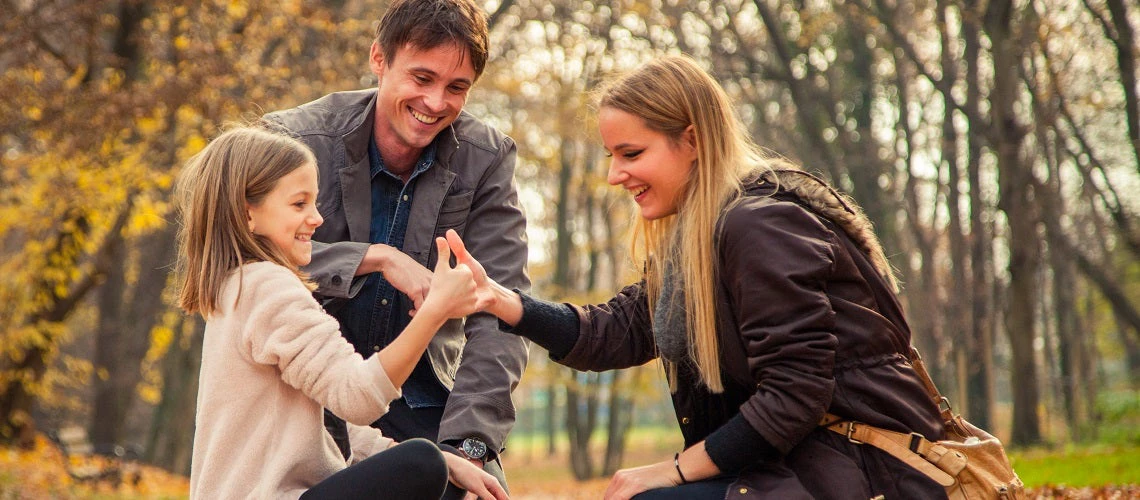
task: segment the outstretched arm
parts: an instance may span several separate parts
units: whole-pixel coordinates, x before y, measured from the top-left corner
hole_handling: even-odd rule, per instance
[[[526,337],[547,349],[552,359],[566,366],[580,370],[600,371],[622,368],[644,364],[656,356],[642,282],[628,286],[605,304],[581,306],[544,301],[520,294],[501,286],[483,272],[479,262],[469,255],[458,235],[448,233],[448,242],[458,259],[472,270],[479,296],[479,301],[485,311],[495,315],[513,329],[508,332]]]

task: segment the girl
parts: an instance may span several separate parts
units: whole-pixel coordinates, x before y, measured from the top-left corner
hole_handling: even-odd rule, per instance
[[[310,293],[314,287],[298,269],[311,261],[311,234],[324,221],[316,209],[317,169],[313,154],[296,140],[256,128],[235,128],[220,135],[188,163],[179,181],[181,308],[206,318],[191,472],[191,498],[439,498],[449,481],[483,498],[507,498],[496,479],[456,455],[442,452],[428,440],[411,440],[397,446],[368,425],[384,414],[435,332],[447,319],[462,317],[476,310],[471,272],[465,265],[448,266],[449,253],[441,237],[437,242],[440,254],[427,298],[411,323],[388,347],[365,360],[341,337],[336,320],[325,313]],[[350,467],[322,424],[324,407],[352,424]]]
[[[603,144],[612,157],[607,182],[626,189],[640,209],[633,250],[647,262],[644,280],[627,288],[604,305],[580,306],[544,302],[504,288],[486,278],[455,235],[448,240],[460,261],[472,267],[488,310],[549,351],[554,361],[581,370],[605,370],[639,365],[658,357],[664,362],[686,450],[657,463],[616,472],[608,488],[606,498],[852,498],[946,498],[942,485],[873,447],[861,445],[819,425],[826,413],[905,433],[916,432],[931,440],[942,438],[940,413],[908,361],[910,333],[894,293],[894,278],[868,220],[853,202],[793,166],[766,159],[747,136],[722,88],[693,61],[680,55],[655,60],[601,88],[598,115]]]

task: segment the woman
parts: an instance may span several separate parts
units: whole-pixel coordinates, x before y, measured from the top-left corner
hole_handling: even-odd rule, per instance
[[[817,425],[827,413],[889,429],[939,439],[942,435],[938,409],[907,360],[911,335],[896,297],[892,273],[867,219],[853,203],[813,177],[777,161],[767,160],[746,135],[722,88],[690,59],[671,55],[649,63],[601,88],[598,117],[603,144],[612,157],[607,182],[626,189],[640,208],[633,247],[646,264],[645,280],[626,288],[604,305],[582,306],[546,303],[486,280],[457,237],[448,240],[460,260],[474,269],[489,310],[521,334],[547,348],[556,362],[581,370],[605,370],[639,365],[658,357],[664,362],[686,450],[657,463],[617,472],[606,491],[609,498],[834,498],[945,498],[943,487],[879,450],[858,444]]]

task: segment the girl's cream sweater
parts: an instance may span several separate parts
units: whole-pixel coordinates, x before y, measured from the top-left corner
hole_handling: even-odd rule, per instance
[[[326,314],[295,274],[283,266],[265,262],[246,264],[232,272],[224,284],[217,310],[206,322],[197,403],[191,474],[191,498],[208,499],[251,498],[298,498],[306,489],[347,466],[345,460],[323,425],[323,407],[348,421],[353,463],[389,447],[393,442],[368,426],[386,412],[390,401],[401,396],[399,389],[390,382],[376,355],[364,360],[340,334],[337,320]]]

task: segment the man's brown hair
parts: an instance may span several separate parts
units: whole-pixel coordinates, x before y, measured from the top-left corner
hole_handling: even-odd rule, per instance
[[[482,74],[488,55],[488,30],[486,16],[481,7],[472,0],[394,0],[380,20],[375,41],[381,46],[386,63],[390,66],[397,51],[409,44],[420,49],[432,49],[445,44],[454,44],[459,47],[466,48],[477,78]]]

